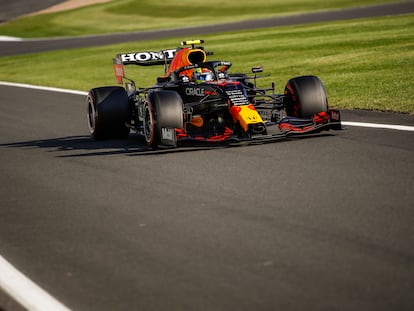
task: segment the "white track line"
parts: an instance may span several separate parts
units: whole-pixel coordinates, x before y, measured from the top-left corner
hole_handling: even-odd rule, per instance
[[[389,124],[368,123],[361,122],[357,122],[341,121],[341,124],[347,126],[365,127],[370,128],[377,128],[388,129],[404,131],[414,131],[414,126],[395,125]]]
[[[68,311],[70,310],[47,293],[16,269],[0,255],[0,287],[10,295],[18,302],[29,310],[38,311]],[[80,95],[87,95],[87,92],[50,87],[36,86],[28,84],[14,83],[0,81],[0,85],[25,88]],[[405,131],[414,131],[414,126],[409,126],[371,123],[355,122],[342,121],[342,124],[346,126],[353,126],[389,129]]]
[[[7,293],[28,310],[33,311],[70,311],[70,309],[65,306],[50,295],[20,272],[0,255],[0,287]]]
[[[67,93],[79,95],[87,95],[87,92],[75,90],[57,88],[53,87],[38,86],[34,85],[18,83],[14,83],[10,82],[0,81],[0,85],[16,87],[27,88],[31,89],[48,91],[53,92]]]
[[[414,131],[414,126],[397,125],[391,124],[383,124],[371,123],[359,122],[341,121],[342,125],[349,126],[361,127],[374,128],[378,128],[395,130],[406,131]],[[0,85],[27,88],[41,90],[50,91],[54,92],[67,93],[81,95],[87,95],[87,92],[50,87],[37,86],[28,84],[13,83],[0,81]]]
[[[10,42],[23,41],[23,39],[22,38],[7,36],[0,36],[0,42]]]

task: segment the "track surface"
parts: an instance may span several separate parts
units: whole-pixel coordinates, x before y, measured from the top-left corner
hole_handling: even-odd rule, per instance
[[[0,86],[0,180],[1,184],[0,235],[1,254],[43,288],[73,310],[407,310],[414,309],[414,254],[413,203],[414,141],[412,132],[356,128],[317,137],[284,141],[273,144],[203,150],[193,149],[153,152],[143,147],[137,137],[122,141],[94,142],[87,135],[84,97]],[[359,117],[352,112],[344,112],[346,119],[358,121]],[[405,116],[405,124],[414,125],[413,116]],[[369,121],[370,113],[363,120]]]

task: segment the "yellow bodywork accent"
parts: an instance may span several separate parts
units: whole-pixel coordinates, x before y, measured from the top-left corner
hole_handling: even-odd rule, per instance
[[[204,40],[203,40],[197,39],[199,40],[191,40],[183,41],[182,40],[181,45],[189,45],[200,44],[204,43]]]
[[[259,114],[253,105],[243,105],[241,106],[237,106],[237,108],[241,108],[240,112],[238,114],[238,118],[237,118],[243,130],[247,132],[248,130],[248,125],[251,124],[264,123],[264,122]]]

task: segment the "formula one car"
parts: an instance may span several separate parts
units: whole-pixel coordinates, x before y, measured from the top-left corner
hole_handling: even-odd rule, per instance
[[[109,86],[90,89],[87,99],[88,124],[91,136],[97,139],[124,138],[132,131],[144,137],[147,145],[155,149],[161,147],[175,147],[191,143],[224,144],[265,142],[278,140],[286,137],[318,133],[325,130],[341,128],[339,110],[329,110],[326,92],[323,84],[317,76],[301,76],[290,79],[285,86],[284,94],[275,94],[274,82],[270,88],[258,88],[255,83],[259,73],[263,71],[261,67],[252,68],[252,74],[230,73],[231,61],[207,61],[207,57],[214,54],[202,48],[203,40],[182,41],[181,47],[155,52],[139,52],[119,54],[113,60],[116,79],[120,85],[126,80],[125,86]],[[164,72],[151,87],[137,88],[133,80],[126,78],[124,65],[164,65]]]

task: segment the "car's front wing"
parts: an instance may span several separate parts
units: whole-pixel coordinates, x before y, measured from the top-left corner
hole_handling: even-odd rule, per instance
[[[286,117],[277,122],[269,122],[265,123],[268,130],[268,134],[262,135],[250,135],[245,137],[241,137],[233,134],[231,130],[226,131],[221,135],[216,135],[208,137],[194,137],[186,135],[179,138],[179,145],[195,144],[200,145],[227,145],[250,144],[257,144],[275,142],[291,137],[302,137],[330,130],[338,130],[342,129],[341,125],[340,114],[338,110],[331,110],[327,113],[322,113],[316,114],[311,118],[306,119],[300,118]]]

